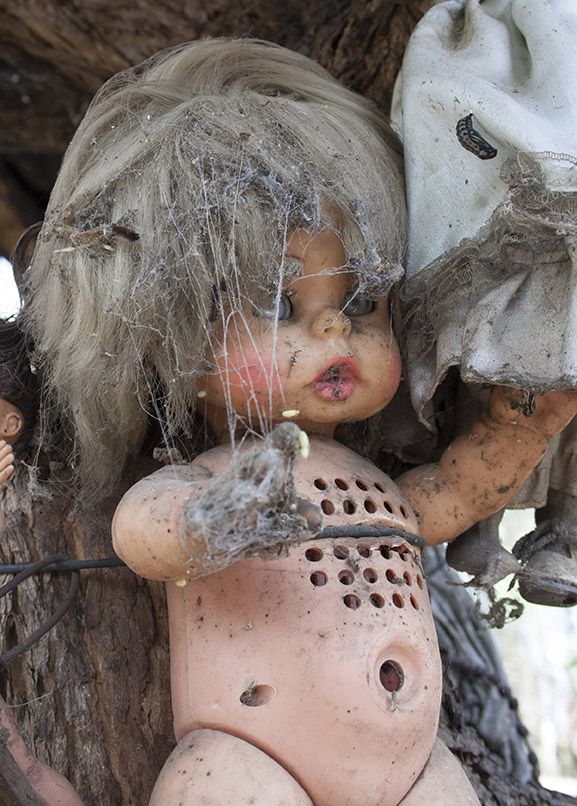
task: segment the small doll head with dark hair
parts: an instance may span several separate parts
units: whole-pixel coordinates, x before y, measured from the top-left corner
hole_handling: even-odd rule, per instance
[[[18,442],[20,447],[24,447],[31,435],[36,421],[38,400],[37,380],[30,368],[26,339],[23,333],[15,322],[7,321],[0,321],[0,475],[0,484],[4,483],[13,473],[13,446]]]

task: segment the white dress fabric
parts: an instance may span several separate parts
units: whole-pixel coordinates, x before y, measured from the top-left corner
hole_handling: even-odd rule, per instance
[[[392,111],[393,123],[404,142],[410,229],[408,265],[405,290],[408,375],[414,409],[426,424],[428,403],[451,365],[459,366],[464,381],[511,385],[536,393],[577,385],[577,17],[577,0],[451,0],[435,5],[421,20],[410,40],[396,87]]]

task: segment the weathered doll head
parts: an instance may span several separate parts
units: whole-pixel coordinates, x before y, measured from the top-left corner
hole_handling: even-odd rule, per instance
[[[342,87],[313,61],[274,45],[254,40],[209,40],[175,47],[110,80],[93,101],[65,157],[28,275],[26,320],[36,346],[51,409],[75,437],[74,460],[87,490],[97,496],[114,486],[127,458],[139,452],[150,418],[157,419],[165,439],[188,429],[200,399],[203,415],[210,403],[209,390],[201,385],[213,373],[228,331],[245,318],[272,320],[273,339],[270,372],[275,373],[275,352],[281,337],[283,294],[302,272],[303,260],[286,248],[297,230],[304,237],[333,232],[340,254],[323,269],[328,274],[347,275],[347,295],[381,300],[400,277],[405,243],[405,212],[397,143],[373,104]],[[233,433],[241,416],[243,426],[266,431],[277,414],[267,402],[238,413],[225,398],[226,426]]]
[[[213,427],[218,439],[227,439],[237,428],[264,431],[288,416],[306,430],[331,436],[337,423],[362,420],[381,410],[395,393],[400,379],[400,355],[391,330],[388,298],[360,291],[346,255],[340,233],[333,228],[327,227],[312,232],[299,228],[289,231],[284,260],[298,263],[298,271],[287,285],[280,284],[266,306],[258,307],[251,300],[235,311],[224,300],[219,307],[220,314],[211,335],[209,359],[212,367],[199,381],[199,408]]]

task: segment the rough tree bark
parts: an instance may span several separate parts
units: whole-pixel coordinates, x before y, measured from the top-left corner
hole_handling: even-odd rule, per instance
[[[119,0],[77,0],[56,4],[43,0],[0,0],[0,88],[3,104],[0,138],[0,253],[8,255],[23,227],[38,220],[64,150],[91,96],[106,78],[164,47],[204,36],[252,34],[291,47],[315,58],[347,84],[370,96],[386,109],[408,35],[430,2],[424,0],[396,3],[385,0],[250,0],[242,6],[232,0]],[[0,672],[0,693],[14,709],[19,726],[39,757],[71,779],[88,806],[103,804],[146,804],[154,781],[173,744],[169,692],[166,616],[162,586],[139,579],[126,569],[83,572],[77,602],[57,627],[28,653]],[[115,501],[109,501],[95,511],[76,511],[73,502],[55,493],[50,500],[29,493],[27,468],[20,466],[13,481],[1,491],[6,525],[0,540],[2,562],[24,562],[62,551],[76,558],[111,556],[110,521]],[[0,621],[6,650],[17,644],[53,611],[66,593],[69,580],[41,574],[22,585],[18,592],[0,601]]]

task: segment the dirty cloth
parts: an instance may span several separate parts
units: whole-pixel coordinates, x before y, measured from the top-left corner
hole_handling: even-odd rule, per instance
[[[434,5],[413,32],[395,89],[392,120],[404,143],[410,228],[407,279],[405,288],[407,367],[413,405],[424,424],[428,423],[430,400],[450,366],[458,365],[465,381],[511,385],[537,392],[577,385],[577,5],[573,0],[451,0]]]

